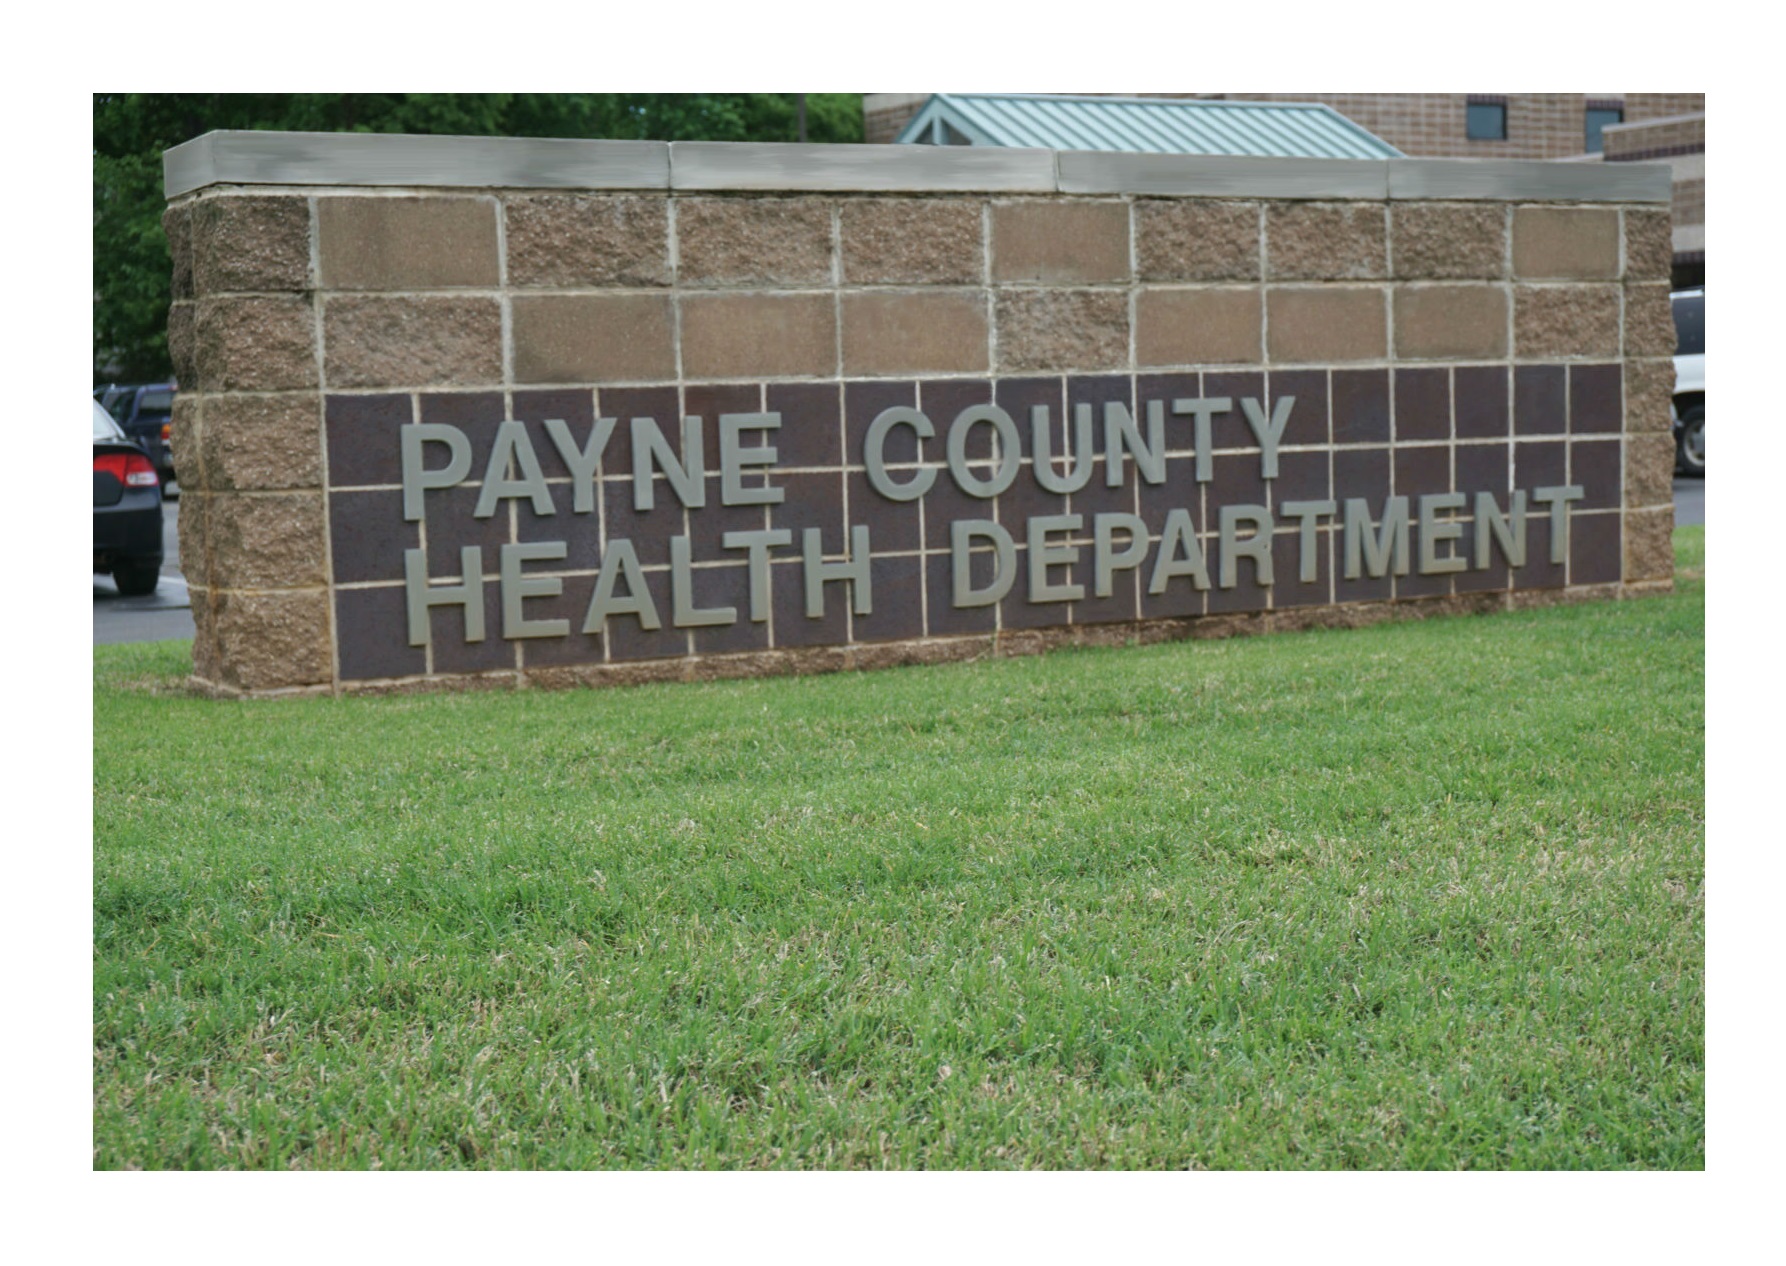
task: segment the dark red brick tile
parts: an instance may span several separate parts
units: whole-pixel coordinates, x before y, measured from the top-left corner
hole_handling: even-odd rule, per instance
[[[1447,447],[1398,447],[1394,452],[1395,493],[1409,497],[1411,502],[1421,494],[1442,493],[1451,491],[1450,454]]]
[[[480,642],[465,641],[464,610],[462,606],[436,606],[430,610],[433,668],[436,674],[471,673],[515,668],[517,664],[515,644],[502,637],[500,585],[493,580],[484,585],[485,638]],[[486,562],[494,570],[494,558]]]
[[[1391,439],[1388,370],[1372,369],[1368,370],[1335,370],[1332,374],[1332,421],[1333,439],[1335,444],[1386,443]]]
[[[1323,444],[1329,443],[1327,370],[1272,370],[1268,376],[1269,402],[1268,415],[1275,412],[1276,402],[1282,396],[1294,397],[1294,401],[1280,444],[1285,445]]]
[[[1470,494],[1485,490],[1497,494],[1502,505],[1506,506],[1506,495],[1511,485],[1511,469],[1509,445],[1505,442],[1495,443],[1459,443],[1455,448],[1456,488]]]
[[[1566,371],[1561,365],[1518,366],[1514,372],[1514,423],[1516,434],[1522,437],[1565,433],[1566,427]]]
[[[673,626],[671,579],[668,571],[644,572],[646,590],[650,594],[662,627],[656,630],[646,630],[638,616],[631,614],[614,615],[606,621],[605,634],[609,640],[612,660],[636,660],[681,657],[688,653],[687,631]],[[624,579],[616,585],[616,592],[625,592],[626,585]],[[582,621],[579,616],[572,626],[580,629]]]
[[[923,637],[922,559],[913,555],[893,558],[876,557],[871,564],[871,593],[873,610],[869,615],[853,617],[854,639],[859,642],[908,639]]]
[[[1390,450],[1386,448],[1338,449],[1333,452],[1333,492],[1336,500],[1342,504],[1348,498],[1361,497],[1371,501],[1373,514],[1377,512],[1390,490]]]
[[[1503,438],[1510,434],[1507,370],[1505,366],[1463,366],[1455,369],[1455,430],[1457,438]]]
[[[1622,372],[1620,364],[1576,365],[1569,368],[1570,410],[1570,427],[1572,434],[1619,434],[1622,429]]]
[[[569,470],[544,425],[545,419],[558,419],[565,422],[575,443],[585,447],[590,439],[594,416],[594,392],[588,388],[517,391],[512,395],[512,417],[526,424],[528,437],[547,479],[569,476]],[[569,509],[570,490],[554,487],[554,495],[565,497],[565,509]],[[611,460],[613,441],[611,436],[603,455]]]
[[[1570,550],[1569,583],[1573,585],[1608,583],[1620,580],[1622,573],[1622,541],[1620,517],[1617,513],[1570,515]]]
[[[769,626],[767,621],[759,623],[750,619],[748,565],[694,568],[690,574],[694,606],[703,609],[730,607],[736,611],[736,620],[728,625],[701,626],[694,629],[694,645],[696,654],[715,654],[767,649],[769,645]]]
[[[412,421],[412,405],[408,395],[381,395],[363,396],[330,394],[325,401],[325,424],[328,447],[329,483],[333,487],[397,484],[401,481],[400,427]],[[430,466],[445,464],[443,449],[427,454]]]
[[[774,435],[773,441],[778,450],[778,466],[782,468],[839,466],[845,463],[840,392],[834,383],[783,383],[767,387],[767,409],[782,414],[782,426]]]
[[[366,680],[419,675],[425,671],[425,650],[408,645],[406,596],[403,586],[376,589],[338,590],[334,595],[340,676],[345,680]]]
[[[395,489],[378,491],[333,491],[329,498],[330,529],[333,576],[336,584],[383,580],[402,580],[404,576],[404,550],[420,547],[418,525],[402,518],[402,493]]]
[[[1583,487],[1584,499],[1572,504],[1572,510],[1616,509],[1623,505],[1621,442],[1616,438],[1593,440],[1570,440],[1570,483]]]
[[[929,619],[927,632],[931,636],[939,636],[994,631],[997,620],[996,607],[992,605],[958,609],[951,606],[952,574],[950,553],[926,557],[926,583]],[[982,588],[993,580],[996,560],[990,551],[970,555],[970,578],[975,588]]]
[[[1400,368],[1394,371],[1394,428],[1397,441],[1416,440],[1442,440],[1451,438],[1450,391],[1450,372],[1444,368]]]

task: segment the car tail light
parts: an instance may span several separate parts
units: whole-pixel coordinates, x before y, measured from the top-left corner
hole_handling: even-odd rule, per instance
[[[171,422],[163,424],[160,430],[160,438],[165,441],[171,439]]]
[[[94,472],[99,473],[109,473],[128,487],[149,487],[158,485],[159,480],[152,463],[141,453],[108,452],[94,455]]]

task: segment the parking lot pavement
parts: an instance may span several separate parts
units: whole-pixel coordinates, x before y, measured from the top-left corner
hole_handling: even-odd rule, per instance
[[[1704,524],[1704,479],[1677,477],[1673,482],[1676,526]]]
[[[120,595],[110,576],[93,576],[94,645],[172,639],[189,639],[195,634],[186,583],[179,569],[178,536],[178,500],[172,499],[163,502],[164,560],[159,586],[153,595],[127,598]]]

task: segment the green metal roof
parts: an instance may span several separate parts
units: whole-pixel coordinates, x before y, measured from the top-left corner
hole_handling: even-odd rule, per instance
[[[1208,155],[1381,159],[1403,157],[1395,148],[1324,104],[1245,102],[1187,99],[1017,94],[934,94],[896,138],[896,144],[941,144]]]

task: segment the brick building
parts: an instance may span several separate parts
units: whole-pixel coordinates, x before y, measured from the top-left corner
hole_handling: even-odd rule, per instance
[[[1704,275],[1704,93],[1512,94],[1415,93],[1136,94],[1245,101],[1314,102],[1325,104],[1409,156],[1609,161],[1667,160],[1675,168],[1675,284],[1702,284]],[[865,139],[871,143],[891,143],[932,94],[864,94]]]

